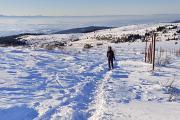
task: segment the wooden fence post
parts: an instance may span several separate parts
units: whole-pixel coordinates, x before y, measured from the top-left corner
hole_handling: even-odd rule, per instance
[[[145,38],[146,43],[145,48],[145,61],[147,64],[147,44],[148,40],[146,36]]]
[[[155,69],[155,62],[156,50],[156,33],[153,34],[153,40],[152,38],[153,42],[152,41],[153,45],[153,58],[152,62],[153,66],[153,72]]]

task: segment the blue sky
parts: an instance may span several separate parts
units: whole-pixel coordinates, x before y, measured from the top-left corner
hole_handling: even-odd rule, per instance
[[[176,14],[180,13],[180,0],[0,0],[0,14],[7,15],[38,15],[59,16],[79,16],[100,15],[129,15],[136,14],[134,15],[143,14]]]

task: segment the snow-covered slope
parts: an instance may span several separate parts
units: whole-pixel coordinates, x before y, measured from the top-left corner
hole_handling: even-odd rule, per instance
[[[162,66],[158,64],[156,66],[156,70],[151,72],[152,68],[151,64],[144,63],[144,51],[145,43],[139,41],[131,43],[121,43],[115,44],[105,40],[96,40],[94,36],[110,34],[117,36],[124,34],[140,33],[144,34],[146,30],[156,29],[156,27],[149,25],[138,25],[136,26],[129,26],[108,30],[104,30],[91,33],[81,34],[57,35],[24,36],[21,40],[25,40],[32,45],[36,44],[41,45],[45,43],[50,43],[54,41],[66,42],[70,46],[59,49],[52,50],[27,48],[23,47],[0,47],[0,97],[0,120],[77,120],[84,120],[88,119],[93,120],[120,120],[177,120],[180,113],[180,58],[179,56],[168,51],[164,53],[166,57],[170,57],[169,63]],[[115,69],[111,71],[108,70],[106,55],[107,47],[111,45],[116,53]],[[166,50],[172,49],[176,50],[180,50],[180,43],[176,44],[175,43],[180,41],[167,41],[163,40],[157,44],[157,48],[162,48]],[[88,49],[83,49],[84,45],[88,43],[92,44],[94,48]],[[103,43],[100,45],[96,45],[99,43]]]
[[[107,41],[117,43],[122,42],[126,42],[143,41],[146,34],[148,34],[154,31],[157,33],[157,41],[163,41],[176,40],[180,39],[180,33],[178,32],[180,28],[180,24],[172,24],[166,23],[162,23],[160,24],[150,25],[146,24],[138,25],[134,25],[116,28],[109,29],[105,30],[101,30],[93,32],[88,33],[68,34],[62,34],[42,35],[23,35],[17,38],[18,40],[19,41],[23,43],[23,45],[26,43],[28,45],[39,48],[39,47],[44,48],[59,48],[63,46],[68,46],[74,44],[75,41],[80,41],[82,43],[81,41],[83,40],[89,41],[91,44],[95,44],[93,40],[97,41]],[[157,30],[160,28],[160,29],[158,32]]]

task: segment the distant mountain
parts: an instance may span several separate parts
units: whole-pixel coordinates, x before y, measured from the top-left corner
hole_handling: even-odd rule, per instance
[[[180,20],[175,20],[177,21],[173,21],[172,23],[180,23]]]
[[[78,28],[68,29],[70,30],[65,30],[54,33],[55,34],[66,34],[79,33],[86,33],[93,32],[98,30],[109,29],[114,28],[112,27],[104,27],[94,26],[90,26],[88,27]]]
[[[20,41],[20,37],[22,36],[29,35],[45,35],[40,33],[39,34],[37,33],[24,33],[22,34],[14,35],[2,37],[0,37],[0,45],[3,46],[22,46],[27,44],[23,41]]]
[[[1,15],[0,13],[0,17],[51,17],[49,16],[36,15],[30,16],[29,15],[25,16],[21,16],[9,15]]]

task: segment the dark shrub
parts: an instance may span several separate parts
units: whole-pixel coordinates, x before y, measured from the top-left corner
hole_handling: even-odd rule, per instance
[[[166,27],[165,26],[161,26],[156,29],[158,31],[156,32],[160,32],[166,29]]]
[[[98,43],[95,45],[99,46],[103,45],[103,43]]]
[[[175,31],[178,33],[180,33],[180,30],[177,30],[179,31]]]
[[[138,39],[142,39],[142,36],[138,34],[133,34],[135,35],[132,34],[130,35],[129,35],[127,39],[127,40],[129,40],[124,42],[133,42],[137,40]]]
[[[93,47],[91,44],[85,44],[84,47],[85,49],[89,49]]]
[[[168,28],[171,29],[177,29],[179,27],[176,26],[171,27],[173,28]]]

